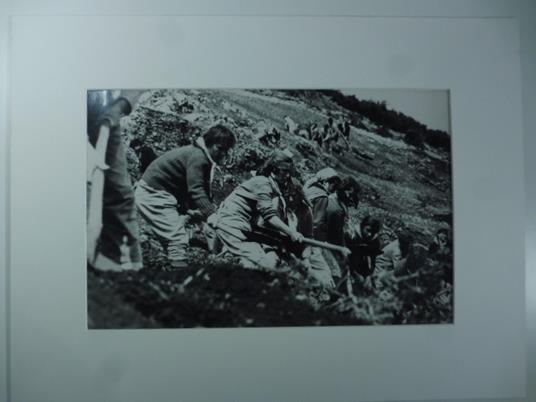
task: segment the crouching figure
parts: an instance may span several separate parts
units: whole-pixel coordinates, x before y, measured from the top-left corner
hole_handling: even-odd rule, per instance
[[[287,154],[281,151],[276,151],[271,156],[257,175],[247,180],[238,186],[222,203],[216,213],[209,218],[208,222],[215,231],[217,237],[222,244],[224,252],[228,252],[239,258],[241,264],[247,268],[257,268],[274,269],[280,261],[276,252],[267,247],[260,242],[252,241],[249,235],[257,224],[260,218],[267,227],[274,229],[286,235],[294,242],[303,242],[303,235],[285,223],[280,216],[284,216],[287,202],[284,198],[285,189],[289,186],[294,168],[292,160]]]
[[[147,168],[137,186],[135,193],[135,199],[138,210],[166,249],[170,265],[175,268],[183,268],[188,265],[187,256],[187,248],[189,244],[189,236],[186,229],[186,224],[193,215],[202,221],[215,211],[215,206],[212,199],[211,186],[218,163],[223,160],[236,141],[233,133],[226,126],[216,125],[207,130],[203,136],[198,138],[193,144],[173,149],[154,160]]]

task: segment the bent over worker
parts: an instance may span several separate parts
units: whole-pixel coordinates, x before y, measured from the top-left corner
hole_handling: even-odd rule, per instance
[[[248,240],[247,235],[257,223],[257,219],[261,218],[264,224],[289,236],[291,240],[299,242],[303,240],[303,236],[296,230],[288,226],[281,218],[280,209],[286,209],[286,201],[283,196],[284,190],[290,183],[293,166],[292,159],[282,151],[276,151],[265,164],[257,176],[252,177],[241,184],[225,199],[216,213],[210,217],[209,222],[215,230],[217,236],[222,243],[225,251],[239,257],[241,264],[247,268],[259,268],[272,269],[276,267],[279,261],[277,254],[264,248],[262,244]]]
[[[215,125],[208,130],[192,144],[174,149],[165,153],[153,161],[147,168],[138,184],[135,192],[136,204],[140,213],[166,248],[168,259],[173,268],[183,268],[187,266],[187,257],[186,252],[189,241],[189,237],[185,226],[189,218],[188,211],[198,211],[200,218],[204,219],[214,212],[215,207],[212,201],[211,186],[217,165],[234,145],[236,141],[234,134],[226,127],[222,125]]]

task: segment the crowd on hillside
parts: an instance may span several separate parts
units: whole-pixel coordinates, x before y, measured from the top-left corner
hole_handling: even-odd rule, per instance
[[[350,151],[350,135],[351,127],[349,121],[341,118],[337,121],[330,115],[324,125],[315,121],[307,123],[298,123],[287,114],[284,118],[284,126],[286,131],[293,135],[297,135],[303,138],[314,142],[321,148],[328,152],[331,152],[340,148]],[[281,138],[281,133],[274,127],[267,127],[263,121],[261,121],[258,128],[258,132],[256,137],[263,145],[277,146]]]

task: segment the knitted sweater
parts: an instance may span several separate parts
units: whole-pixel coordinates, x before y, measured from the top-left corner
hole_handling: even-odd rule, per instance
[[[150,186],[158,190],[163,190],[173,195],[177,200],[182,210],[189,208],[194,209],[198,208],[205,217],[214,212],[214,206],[210,198],[210,175],[212,164],[203,150],[198,145],[187,145],[167,152],[156,159],[148,166],[141,179]]]

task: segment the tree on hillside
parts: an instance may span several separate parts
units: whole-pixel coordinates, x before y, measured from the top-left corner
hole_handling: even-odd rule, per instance
[[[425,125],[417,121],[413,118],[402,113],[388,108],[385,101],[378,102],[369,100],[360,100],[353,95],[347,96],[336,90],[323,90],[322,93],[341,106],[366,117],[381,127],[385,127],[402,133],[406,133],[406,137],[405,141],[417,147],[423,147],[425,143],[435,148],[448,151],[450,148],[450,135],[443,131],[430,129]],[[386,130],[382,128],[382,134]]]

